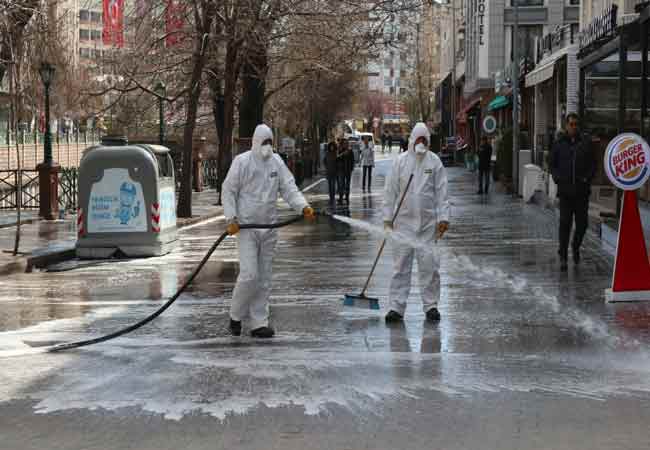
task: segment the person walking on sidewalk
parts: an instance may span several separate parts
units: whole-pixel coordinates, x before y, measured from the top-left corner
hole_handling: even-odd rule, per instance
[[[349,185],[350,175],[354,167],[354,154],[349,148],[348,142],[344,139],[339,139],[337,158],[337,189],[339,198],[337,203],[342,205],[346,199],[349,201]],[[352,161],[350,164],[350,157]]]
[[[369,143],[369,138],[365,135],[361,147],[361,163],[363,172],[362,177],[362,191],[365,192],[366,190],[366,179],[367,181],[367,191],[371,193],[371,188],[372,170],[374,166],[374,146]]]
[[[430,132],[424,123],[419,123],[413,128],[409,142],[409,149],[395,158],[385,189],[385,197],[383,215],[385,229],[397,232],[422,244],[418,248],[395,241],[393,245],[393,273],[390,285],[389,298],[389,311],[385,317],[386,323],[399,322],[403,319],[410,292],[413,260],[417,256],[420,289],[424,312],[428,321],[433,322],[440,320],[440,315],[437,307],[440,296],[439,256],[435,243],[449,228],[450,205],[448,195],[446,170],[438,156],[429,150]],[[391,222],[411,175],[413,179],[395,221]]]
[[[245,229],[240,231],[239,223],[271,224],[277,221],[277,202],[279,195],[296,211],[300,212],[309,220],[315,220],[315,213],[297,187],[293,177],[279,155],[272,153],[273,133],[269,127],[263,124],[255,129],[252,141],[252,149],[239,155],[234,159],[223,184],[223,198],[224,214],[228,223],[227,232],[231,235],[239,234],[238,244],[240,269],[233,295],[230,311],[230,321],[229,328],[232,335],[239,336],[242,330],[242,320],[250,319],[251,336],[258,338],[272,338],[275,332],[269,325],[269,297],[271,289],[272,264],[278,234],[276,230]]]
[[[335,142],[330,142],[327,146],[327,150],[323,161],[326,171],[326,176],[328,184],[329,192],[329,201],[330,205],[334,205],[335,201],[336,192],[337,176],[337,147]]]
[[[588,226],[588,219],[589,199],[591,191],[591,184],[596,172],[596,161],[589,136],[583,135],[579,132],[579,118],[577,114],[572,113],[567,116],[566,123],[566,129],[559,136],[552,149],[550,163],[553,181],[557,184],[560,204],[559,244],[560,270],[565,271],[568,267],[568,249],[570,236],[574,218],[576,225],[572,243],[572,253],[574,264],[580,264],[580,248]]]
[[[479,160],[479,187],[478,194],[488,194],[490,179],[490,168],[493,149],[488,140],[487,136],[481,136],[481,143],[478,156]]]

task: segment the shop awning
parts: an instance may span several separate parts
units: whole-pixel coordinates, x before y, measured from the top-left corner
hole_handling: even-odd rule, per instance
[[[500,109],[506,107],[510,104],[510,101],[508,97],[504,96],[498,96],[492,100],[488,105],[488,111],[492,111]]]
[[[467,121],[467,112],[478,104],[480,103],[481,99],[479,98],[470,102],[464,106],[456,116],[456,120],[460,122],[461,123],[466,123]]]
[[[555,64],[558,60],[567,55],[571,51],[576,52],[576,46],[570,46],[564,48],[545,58],[537,64],[535,68],[530,73],[526,75],[526,87],[531,87],[548,80],[553,77]]]

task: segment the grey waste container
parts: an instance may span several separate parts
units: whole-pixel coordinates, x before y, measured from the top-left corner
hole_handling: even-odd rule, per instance
[[[77,227],[78,237],[76,245],[76,253],[79,258],[108,258],[119,250],[128,257],[158,256],[170,252],[177,244],[175,182],[173,163],[168,148],[156,145],[131,144],[119,146],[94,146],[85,151],[80,162]]]

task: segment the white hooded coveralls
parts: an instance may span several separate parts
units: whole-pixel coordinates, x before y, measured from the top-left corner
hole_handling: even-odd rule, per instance
[[[424,312],[437,306],[440,297],[439,256],[434,243],[438,221],[449,221],[450,207],[448,199],[446,170],[438,156],[429,151],[418,157],[414,149],[416,139],[425,136],[429,148],[430,132],[424,123],[418,123],[412,131],[409,141],[408,151],[402,153],[394,160],[392,170],[385,187],[384,221],[391,221],[411,174],[415,175],[393,226],[394,232],[399,233],[410,239],[418,240],[419,248],[414,248],[397,240],[393,240],[393,273],[390,285],[389,300],[389,309],[403,315],[406,309],[407,301],[410,293],[413,258],[417,256],[419,281]]]
[[[239,155],[234,159],[223,185],[223,195],[224,215],[229,221],[236,217],[239,224],[271,224],[277,222],[277,201],[279,195],[296,211],[301,213],[308,204],[296,185],[294,178],[280,156],[274,153],[267,159],[262,158],[261,147],[265,140],[274,138],[271,129],[265,125],[258,125],[252,139],[252,149]],[[238,321],[249,318],[251,329],[268,326],[269,309],[268,303],[271,287],[272,265],[277,239],[277,230],[266,230],[246,229],[239,232],[238,239],[240,269],[233,295],[230,313],[232,319]]]

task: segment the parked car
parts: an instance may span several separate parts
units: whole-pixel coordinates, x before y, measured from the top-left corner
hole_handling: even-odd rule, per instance
[[[366,132],[361,132],[363,133],[358,133],[360,140],[364,140],[362,139],[367,138],[369,139],[369,143],[373,146],[374,149],[375,144],[374,137],[372,133]]]

